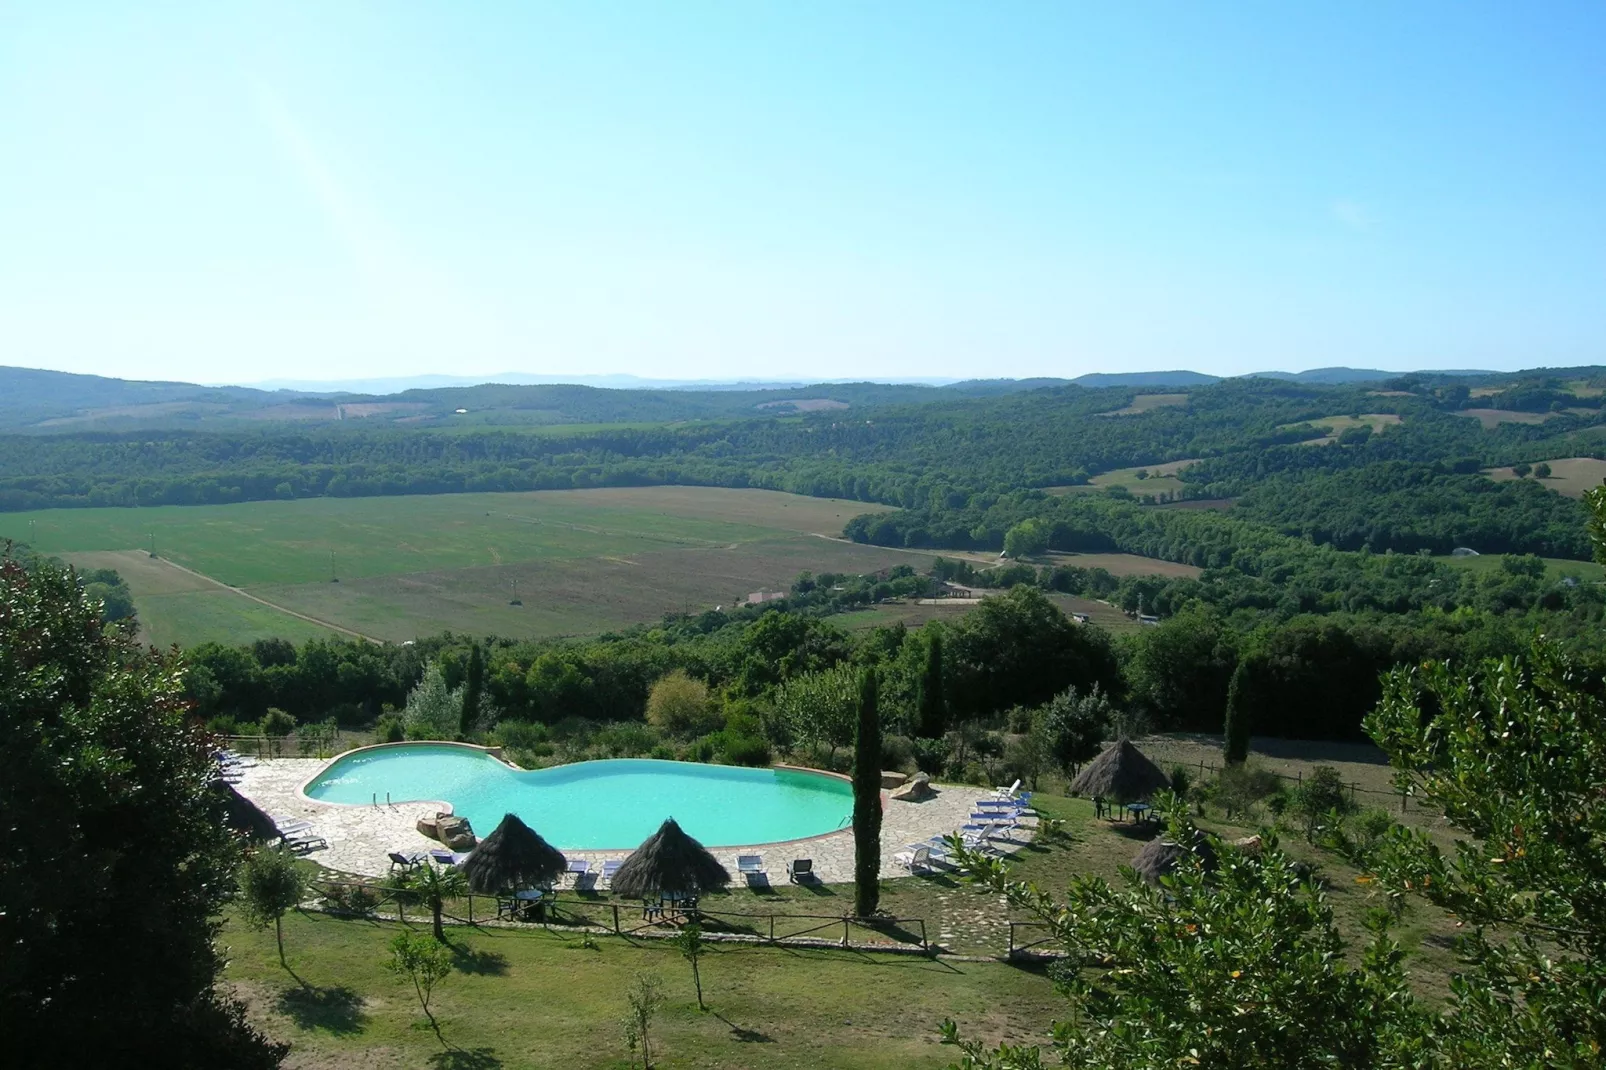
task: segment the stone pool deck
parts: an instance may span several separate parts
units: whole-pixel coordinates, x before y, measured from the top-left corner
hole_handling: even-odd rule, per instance
[[[379,876],[389,872],[389,851],[414,852],[441,845],[417,832],[416,822],[450,807],[436,802],[341,806],[309,799],[298,790],[330,761],[304,758],[265,759],[242,771],[237,789],[274,818],[301,818],[313,823],[313,833],[327,840],[329,847],[311,852],[307,857],[328,868],[353,875]],[[976,802],[992,794],[974,786],[937,784],[936,797],[920,803],[884,800],[882,874],[891,878],[906,872],[892,860],[910,844],[953,832],[965,823]],[[809,857],[821,882],[845,883],[853,880],[853,838],[849,829],[799,841],[744,847],[713,848],[712,852],[734,876],[738,854],[761,854],[771,883],[785,883],[788,862]],[[589,860],[595,873],[606,860],[626,858],[630,849],[613,851],[563,850],[569,860]],[[1031,836],[1030,828],[1012,832],[1013,840],[995,839],[996,846],[1008,850],[1020,849]],[[492,829],[475,829],[482,837]]]

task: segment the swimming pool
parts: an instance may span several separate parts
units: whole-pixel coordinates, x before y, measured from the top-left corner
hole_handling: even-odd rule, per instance
[[[370,805],[375,798],[396,802],[431,800],[450,802],[455,813],[468,818],[479,835],[487,835],[508,811],[516,814],[557,848],[630,850],[653,833],[665,819],[673,816],[688,833],[710,847],[768,843],[828,833],[847,826],[852,810],[851,784],[844,779],[805,771],[708,765],[645,759],[591,761],[539,770],[515,770],[476,748],[450,744],[400,744],[359,750],[336,760],[303,789],[309,797],[323,802]]]

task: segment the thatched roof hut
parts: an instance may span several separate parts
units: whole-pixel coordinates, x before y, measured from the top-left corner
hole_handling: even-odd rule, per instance
[[[1188,851],[1183,845],[1160,837],[1149,842],[1140,850],[1131,863],[1133,869],[1145,880],[1152,884],[1157,884],[1162,876],[1171,874]],[[1194,852],[1198,855],[1206,872],[1214,870],[1216,863],[1216,853],[1206,836],[1200,832],[1195,832]]]
[[[256,841],[270,841],[279,838],[280,834],[274,821],[253,802],[238,791],[233,785],[219,779],[212,782],[211,789],[222,805],[224,821],[228,827]]]
[[[696,894],[708,889],[724,887],[730,883],[730,873],[693,837],[689,837],[671,817],[629,856],[612,879],[611,890],[622,896],[643,898],[662,893]]]
[[[566,857],[530,828],[515,814],[507,813],[495,829],[479,843],[461,865],[471,891],[489,894],[546,886],[553,883],[567,871]]]
[[[1170,778],[1126,738],[1122,738],[1086,766],[1070,785],[1071,794],[1101,797],[1123,803],[1149,799],[1154,793],[1170,787]]]

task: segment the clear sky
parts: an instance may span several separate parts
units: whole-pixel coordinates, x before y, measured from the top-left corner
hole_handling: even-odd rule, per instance
[[[492,3],[89,3],[0,0],[0,364],[203,382],[509,371],[683,377],[1018,376],[1185,367],[1224,374],[1321,366],[1510,368],[1606,362],[1606,2],[1078,3]]]

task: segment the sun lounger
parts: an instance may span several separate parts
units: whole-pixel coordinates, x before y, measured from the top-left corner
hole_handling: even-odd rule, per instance
[[[614,876],[623,864],[623,860],[608,860],[603,863],[602,870],[602,881],[607,885],[611,887],[611,882]]]
[[[738,870],[744,877],[749,887],[768,887],[768,880],[761,856],[757,855],[740,855],[738,859]]]
[[[468,857],[468,852],[454,852],[442,849],[432,849],[427,852],[430,859],[442,866],[452,866],[458,864]]]
[[[392,872],[399,868],[405,872],[420,864],[424,857],[423,852],[405,853],[394,851],[388,853],[388,857],[391,863]]]
[[[594,878],[590,871],[589,862],[584,860],[576,860],[568,862],[567,873],[573,878],[574,886],[577,890],[586,885]]]
[[[1016,798],[1022,783],[1021,779],[1017,779],[1012,785],[1005,787],[997,787],[993,793],[993,796],[998,799],[1011,799]]]
[[[304,854],[314,850],[328,849],[328,843],[324,838],[314,835],[309,832],[305,832],[292,836],[283,837],[283,843],[297,854]]]
[[[309,830],[313,827],[313,822],[302,819],[282,819],[275,817],[270,817],[281,835],[292,835]]]
[[[813,871],[813,864],[811,859],[794,859],[788,866],[788,878],[790,883],[812,883],[818,880]]]

